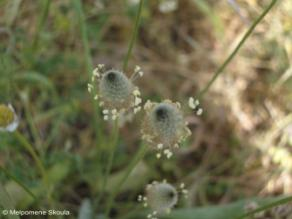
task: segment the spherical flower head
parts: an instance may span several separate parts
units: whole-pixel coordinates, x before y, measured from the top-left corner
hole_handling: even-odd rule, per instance
[[[7,131],[11,132],[15,131],[15,130],[18,126],[18,118],[13,108],[9,103],[9,105],[1,104],[0,105],[0,131]]]
[[[144,107],[146,114],[142,130],[143,139],[151,143],[159,149],[178,147],[178,145],[190,135],[190,131],[186,125],[179,103],[174,103],[169,100],[165,100],[164,102],[158,103],[147,102]],[[164,150],[165,154],[169,154],[169,152]]]
[[[158,219],[158,216],[166,213],[170,213],[171,211],[175,206],[178,202],[179,196],[184,196],[186,199],[188,196],[188,191],[185,187],[185,183],[181,183],[178,189],[176,188],[165,180],[161,182],[154,181],[146,186],[146,192],[145,196],[141,195],[138,196],[138,201],[143,203],[144,208],[145,207],[150,207],[152,211],[153,212],[149,214],[148,213],[147,218],[152,219]]]
[[[92,80],[93,83],[88,84],[88,90],[90,94],[95,87],[95,79],[98,83],[97,89],[98,89],[94,98],[99,100],[99,105],[103,107],[104,120],[108,120],[110,118],[115,120],[120,112],[125,112],[131,109],[136,113],[141,109],[140,105],[142,101],[140,97],[140,93],[138,88],[134,86],[132,78],[128,78],[123,72],[115,69],[105,70],[103,65],[98,65],[98,67],[94,70]],[[134,75],[141,73],[140,68],[139,71],[135,69]]]
[[[174,187],[168,183],[164,182],[161,183],[155,182],[147,186],[146,191],[146,196],[147,202],[150,208],[158,213],[167,212],[171,209],[177,204],[178,200],[178,193],[175,187]]]
[[[106,102],[118,108],[123,106],[129,102],[131,98],[131,93],[133,90],[133,85],[129,79],[125,76],[123,72],[115,70],[109,70],[103,74],[99,84],[99,93]]]

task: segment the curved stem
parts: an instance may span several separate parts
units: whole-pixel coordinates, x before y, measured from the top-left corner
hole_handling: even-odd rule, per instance
[[[114,203],[114,200],[120,189],[123,185],[129,176],[130,174],[139,162],[140,161],[142,160],[146,153],[148,148],[147,145],[142,145],[139,150],[131,161],[126,170],[124,175],[122,176],[120,180],[114,188],[111,194],[110,194],[108,203],[106,209],[106,217],[107,219],[111,209],[111,208]]]
[[[223,74],[223,72],[226,67],[232,60],[238,52],[245,42],[249,37],[251,35],[255,28],[260,22],[268,13],[271,10],[278,0],[272,0],[272,1],[270,4],[263,12],[252,24],[233,51],[218,69],[214,74],[214,75],[202,91],[200,91],[197,98],[200,99],[202,98],[204,94],[208,91],[211,86],[215,81],[222,72]]]
[[[254,214],[276,206],[280,205],[285,204],[292,201],[292,196],[288,196],[290,197],[286,197],[277,201],[271,203],[258,208],[254,210],[244,214],[234,219],[243,219],[250,216],[254,215]]]
[[[44,183],[48,188],[48,192],[47,197],[49,201],[50,203],[51,201],[51,191],[49,183],[47,176],[46,171],[43,165],[43,164],[37,154],[34,150],[33,146],[29,143],[21,133],[17,131],[15,131],[15,136],[20,143],[21,143],[23,147],[27,150],[34,160],[41,175],[43,179]]]
[[[22,145],[30,154],[33,158],[38,168],[40,173],[45,180],[46,178],[46,172],[44,167],[41,161],[38,156],[34,150],[32,146],[24,137],[20,132],[16,131],[15,130],[15,135],[18,140]]]
[[[4,167],[0,166],[0,171],[2,171],[5,175],[16,183],[24,190],[35,200],[37,199],[35,195],[31,192],[29,188],[26,186],[14,176],[7,171]]]
[[[138,31],[140,23],[142,11],[143,5],[144,0],[140,0],[138,11],[135,19],[135,23],[134,28],[131,39],[129,45],[126,57],[124,61],[123,68],[124,71],[126,71],[128,64],[128,62],[132,52],[132,50],[138,34]]]

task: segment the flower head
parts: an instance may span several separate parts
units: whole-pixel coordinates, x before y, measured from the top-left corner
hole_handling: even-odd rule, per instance
[[[105,120],[112,119],[114,120],[118,117],[119,113],[127,111],[131,109],[136,113],[141,110],[141,105],[142,101],[138,87],[134,86],[133,81],[137,75],[143,76],[140,67],[136,67],[133,76],[129,78],[121,71],[113,69],[107,70],[104,67],[104,65],[98,65],[98,67],[93,71],[92,82],[88,84],[88,91],[91,93],[95,87],[95,81],[98,81],[97,91],[94,99],[99,100],[99,105],[103,107],[103,114]]]
[[[179,144],[187,138],[191,133],[187,126],[182,113],[179,103],[174,103],[169,100],[166,100],[160,103],[154,103],[149,101],[145,104],[144,108],[146,112],[142,130],[142,138],[148,142],[154,145],[159,151],[163,150],[163,153],[169,158],[173,155],[171,150],[175,147],[179,147]],[[157,156],[158,158],[162,155],[158,152]]]
[[[9,103],[9,105],[1,104],[0,105],[0,131],[6,131],[13,132],[17,128],[19,123],[18,118],[13,108]]]
[[[198,99],[195,100],[193,97],[189,97],[188,104],[190,108],[196,112],[197,116],[198,116],[202,115],[203,111],[203,110],[200,106],[199,108],[200,103]]]
[[[148,185],[146,190],[146,195],[148,203],[151,208],[152,209],[159,212],[165,211],[166,212],[170,209],[171,209],[177,204],[178,200],[178,194],[176,188],[169,184],[165,182],[161,182],[163,183],[155,183]]]
[[[157,215],[165,213],[169,213],[174,206],[178,203],[179,195],[181,193],[185,195],[186,197],[187,191],[184,187],[184,186],[183,182],[178,189],[168,183],[167,183],[165,179],[163,182],[157,182],[155,181],[150,184],[149,183],[146,187],[146,194],[145,196],[139,195],[138,200],[138,201],[143,202],[144,207],[148,207],[149,206],[153,212],[147,216],[149,217],[147,218],[153,218],[151,219],[157,218]]]

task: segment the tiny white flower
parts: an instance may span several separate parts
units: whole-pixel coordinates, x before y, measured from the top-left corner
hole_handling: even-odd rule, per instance
[[[138,97],[135,97],[135,104],[134,102],[135,106],[136,106],[140,104],[141,102],[142,104],[142,99]]]
[[[196,107],[195,101],[193,97],[190,97],[188,103],[188,104],[191,109],[195,109]]]
[[[161,154],[159,153],[157,153],[156,156],[157,159],[160,159],[161,158]]]
[[[134,110],[134,114],[139,113],[137,112],[141,111],[142,107],[141,109],[141,106],[137,107],[135,107]]]
[[[163,148],[163,144],[161,143],[160,142],[157,146],[157,147],[159,150]]]
[[[185,188],[185,184],[183,183],[181,183],[180,186],[181,189]]]
[[[135,66],[135,70],[133,71],[138,72],[141,70],[141,67],[137,65]]]
[[[105,109],[101,112],[104,114],[108,114],[109,112],[109,110],[107,109]]]
[[[112,114],[117,114],[117,109],[114,109],[110,112],[112,112]]]
[[[203,109],[201,108],[199,108],[196,113],[198,116],[202,115],[203,111]]]
[[[133,92],[134,96],[140,96],[141,94],[139,90],[137,89],[136,88]]]
[[[174,153],[170,152],[169,153],[168,152],[166,156],[169,160],[173,155],[173,154]]]

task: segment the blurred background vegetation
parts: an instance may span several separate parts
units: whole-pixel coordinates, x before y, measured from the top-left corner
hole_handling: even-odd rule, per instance
[[[96,172],[107,160],[107,146],[102,147],[104,157],[96,160],[98,139],[95,135],[92,121],[95,114],[87,87],[92,67],[102,62],[107,66],[121,69],[131,35],[138,4],[137,0],[83,0],[80,5],[76,0],[0,0],[0,91],[1,103],[12,103],[21,119],[19,130],[35,148],[47,170],[50,187],[44,186],[31,157],[11,134],[0,133],[0,164],[36,194],[41,200],[35,201],[7,175],[0,173],[1,188],[0,203],[3,207],[15,206],[19,209],[47,209],[47,206],[70,210],[72,218],[76,218],[81,209],[90,208],[101,218],[105,200],[98,205],[96,200],[102,178]],[[119,194],[112,215],[123,219],[138,206],[136,199],[149,181],[166,179],[174,184],[185,182],[190,192],[188,199],[179,204],[186,208],[226,204],[252,197],[271,197],[292,194],[292,4],[291,0],[280,0],[275,7],[259,25],[236,57],[205,95],[202,104],[204,111],[202,118],[189,114],[188,119],[193,135],[173,159],[161,162],[150,152],[136,168]],[[185,102],[189,96],[194,96],[208,83],[214,72],[236,45],[253,20],[259,15],[271,0],[156,0],[147,0],[144,5],[139,33],[126,74],[130,76],[136,64],[141,66],[146,75],[137,82],[145,99],[157,100],[168,99]],[[106,189],[110,191],[140,144],[140,127],[142,118],[139,114],[135,119],[123,126],[109,182]],[[112,128],[107,122],[99,122],[98,127],[107,139]],[[41,198],[50,189],[52,194],[52,200],[49,204]],[[181,216],[179,210],[173,219],[195,218],[195,216]],[[208,217],[200,216],[199,219],[215,219],[214,215]]]

